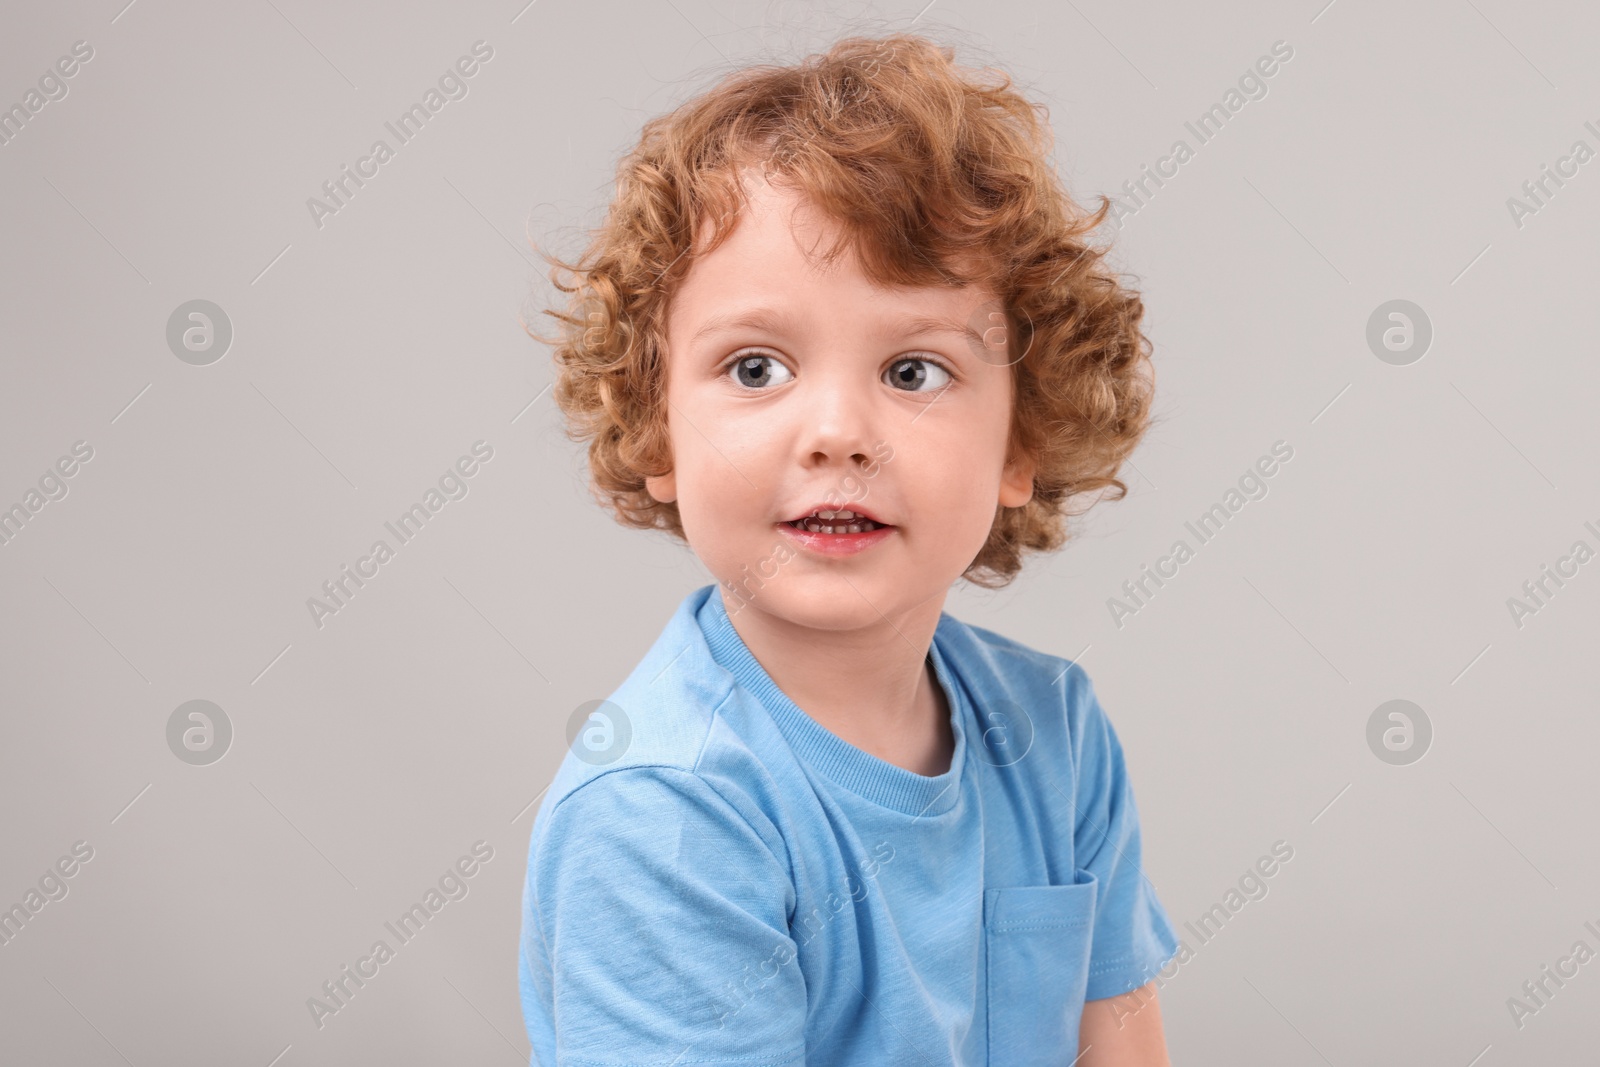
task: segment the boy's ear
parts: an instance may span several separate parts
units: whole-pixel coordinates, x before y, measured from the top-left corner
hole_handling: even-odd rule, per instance
[[[649,476],[645,479],[647,490],[653,499],[661,503],[670,503],[676,500],[677,494],[676,488],[675,471],[670,471],[666,474],[658,476]]]
[[[1013,508],[1025,506],[1033,496],[1033,480],[1037,465],[1033,456],[1019,451],[1004,467],[1000,486],[999,503],[1004,506]]]

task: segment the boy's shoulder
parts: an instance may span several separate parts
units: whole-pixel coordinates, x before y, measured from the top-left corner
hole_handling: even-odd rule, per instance
[[[1022,713],[1038,731],[1064,730],[1063,740],[1077,759],[1084,738],[1110,728],[1089,675],[1075,659],[1048,653],[993,630],[954,618],[945,612],[936,631],[939,644],[955,673],[966,683],[982,706],[975,709],[982,720],[1007,710]]]
[[[941,616],[937,632],[948,644],[957,645],[963,650],[984,656],[993,661],[1030,670],[1062,669],[1072,662],[1064,658],[1040,651],[1004,634],[956,618],[945,611]]]
[[[731,674],[715,662],[696,617],[714,586],[707,585],[685,596],[653,644],[623,682],[603,700],[594,703],[567,743],[567,749],[536,818],[535,838],[553,810],[581,789],[596,783],[601,793],[622,792],[643,778],[667,788],[649,791],[668,806],[689,791],[745,811],[747,805],[731,786],[759,768],[738,731],[721,720],[737,686]],[[595,789],[586,794],[595,802]]]
[[[1069,705],[1092,693],[1092,685],[1082,666],[1072,659],[1042,651],[996,631],[960,620],[944,612],[936,632],[946,655],[953,653],[958,669],[964,674],[978,670],[1009,683],[1035,687],[1042,682],[1069,696]]]

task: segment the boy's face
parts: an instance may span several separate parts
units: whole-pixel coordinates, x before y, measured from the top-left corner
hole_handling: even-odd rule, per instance
[[[1031,497],[1033,463],[1005,464],[1011,413],[1011,363],[994,294],[975,288],[880,289],[868,281],[851,253],[827,268],[804,254],[832,243],[833,224],[795,193],[751,176],[750,202],[732,235],[714,252],[698,258],[668,305],[667,414],[674,471],[646,481],[653,498],[677,503],[686,538],[723,589],[730,613],[752,609],[812,629],[849,630],[880,624],[946,592],[983,548],[999,505],[1019,507]],[[872,533],[808,533],[789,524],[820,505],[864,512],[890,527]],[[766,311],[763,323],[728,324]],[[953,324],[942,332],[927,320]]]

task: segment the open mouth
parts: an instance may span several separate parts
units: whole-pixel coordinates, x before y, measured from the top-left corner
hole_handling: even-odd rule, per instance
[[[811,533],[835,535],[860,534],[885,528],[889,525],[877,522],[849,509],[834,510],[820,509],[799,519],[788,521],[785,525]]]

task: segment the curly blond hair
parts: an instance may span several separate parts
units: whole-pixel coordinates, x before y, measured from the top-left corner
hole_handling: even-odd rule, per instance
[[[1147,429],[1154,384],[1140,296],[1100,262],[1107,250],[1086,242],[1113,204],[1105,195],[1092,215],[1074,204],[1047,161],[1053,144],[1044,106],[1028,103],[1002,71],[988,83],[954,64],[954,51],[916,34],[849,37],[795,65],[745,67],[666,115],[651,119],[617,169],[615,198],[579,262],[571,264],[541,250],[556,288],[569,296],[565,310],[544,310],[562,324],[557,337],[530,336],[553,346],[557,372],[554,394],[571,440],[587,442],[593,493],[625,526],[665,530],[686,541],[676,503],[657,502],[646,490],[646,478],[671,471],[665,395],[666,314],[674,283],[730,233],[745,197],[739,173],[752,164],[795,186],[837,223],[867,276],[884,285],[985,285],[1006,308],[1014,381],[1009,455],[1032,454],[1036,464],[1032,498],[1020,508],[998,506],[991,533],[962,576],[986,589],[1004,587],[1021,568],[1023,551],[1052,551],[1067,542],[1067,521],[1102,499],[1120,500],[1128,488],[1115,474]]]

